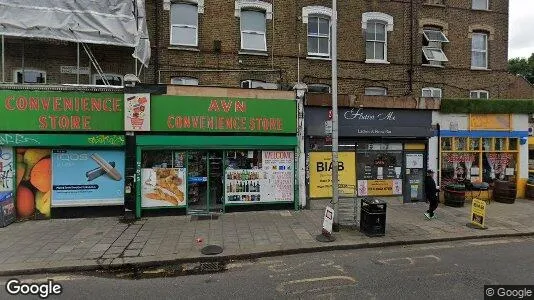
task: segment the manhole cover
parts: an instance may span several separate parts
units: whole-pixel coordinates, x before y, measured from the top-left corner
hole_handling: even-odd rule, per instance
[[[205,255],[214,255],[219,254],[223,252],[223,248],[219,246],[215,245],[208,245],[201,249],[201,253]]]

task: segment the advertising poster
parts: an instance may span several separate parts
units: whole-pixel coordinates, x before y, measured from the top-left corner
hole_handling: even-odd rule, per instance
[[[0,147],[0,192],[11,192],[14,190],[13,181],[15,174],[14,163],[13,148],[9,147]]]
[[[150,207],[181,207],[186,205],[186,168],[143,168],[141,171],[141,184],[142,188],[141,205],[143,208]]]
[[[262,151],[262,168],[267,174],[268,183],[262,193],[267,200],[278,202],[290,202],[294,201],[294,155],[293,151]]]
[[[309,180],[310,192],[310,198],[327,198],[332,197],[332,162],[331,152],[309,152],[309,172],[310,176]],[[339,189],[340,196],[341,195],[355,196],[356,192],[356,170],[355,172],[356,161],[354,152],[340,152],[338,155],[338,167]]]
[[[406,156],[406,168],[422,169],[423,167],[424,157],[422,153],[407,153]]]
[[[123,151],[113,150],[52,150],[52,207],[88,206],[111,205],[122,205],[124,202],[124,181],[125,155]]]
[[[358,196],[385,196],[402,195],[402,180],[358,180]]]
[[[36,149],[16,148],[16,197],[15,206],[18,219],[43,219],[50,218],[51,196],[51,175],[52,171],[51,154],[51,149]]]
[[[124,112],[124,123],[125,121],[124,127],[126,131],[150,131],[150,93],[143,93],[141,94],[124,94],[124,103],[125,107]]]
[[[226,192],[226,203],[255,202],[259,202],[268,200],[260,196],[268,183],[266,171],[255,169],[250,170],[232,169],[228,169],[226,172],[225,188]]]
[[[290,202],[294,201],[294,153],[291,151],[262,151],[262,169],[251,169],[247,170],[239,169],[230,169],[226,170],[226,181],[225,191],[227,204],[238,203],[244,204],[258,202]]]
[[[471,222],[472,224],[477,226],[483,228],[485,227],[486,209],[486,202],[478,199],[473,199],[472,203],[471,216]]]

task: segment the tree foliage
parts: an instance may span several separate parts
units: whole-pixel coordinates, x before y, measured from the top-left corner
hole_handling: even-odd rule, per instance
[[[508,65],[508,70],[513,74],[518,74],[524,76],[530,83],[534,84],[534,52],[528,59],[524,58],[514,58],[509,60]]]

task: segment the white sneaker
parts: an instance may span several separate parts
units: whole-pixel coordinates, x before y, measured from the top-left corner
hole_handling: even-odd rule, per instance
[[[430,220],[431,218],[430,214],[426,212],[424,214],[427,219]]]

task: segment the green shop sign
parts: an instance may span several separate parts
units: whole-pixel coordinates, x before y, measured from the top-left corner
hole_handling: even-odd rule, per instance
[[[177,96],[160,95],[151,97],[151,131],[158,131],[218,132],[239,132],[262,133],[296,133],[296,101],[291,100],[233,98],[207,97]]]
[[[0,146],[24,147],[37,146],[45,147],[46,146],[84,146],[107,147],[121,147],[125,145],[125,137],[122,135],[102,135],[80,134],[35,134],[13,133],[0,133]]]
[[[0,95],[0,130],[5,131],[118,131],[124,130],[123,113],[123,94],[113,93],[94,93],[47,91],[35,91],[1,90]]]

